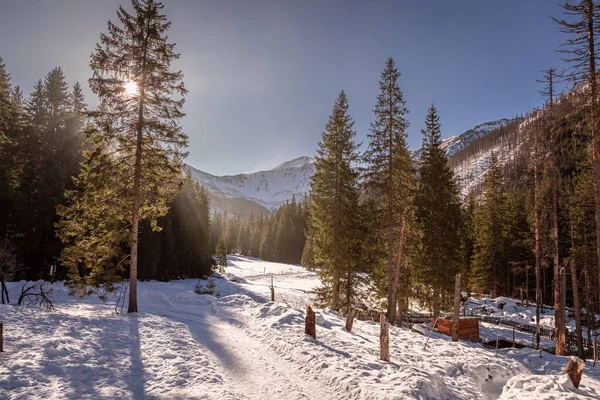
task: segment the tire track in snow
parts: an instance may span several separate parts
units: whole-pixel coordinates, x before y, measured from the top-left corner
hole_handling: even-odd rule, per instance
[[[225,376],[232,386],[229,389],[238,393],[241,399],[307,399],[334,398],[340,393],[334,393],[329,386],[318,381],[301,379],[295,364],[283,360],[281,356],[271,351],[267,346],[249,334],[245,329],[244,317],[240,315],[216,315],[201,309],[191,311],[177,309],[175,305],[168,304],[169,308],[147,307],[150,312],[187,325],[194,339],[208,350],[208,354],[219,369],[219,373]],[[226,314],[231,314],[229,308]]]

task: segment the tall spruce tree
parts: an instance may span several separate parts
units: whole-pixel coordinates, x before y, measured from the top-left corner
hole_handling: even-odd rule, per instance
[[[93,75],[89,81],[91,89],[99,98],[98,108],[90,113],[94,130],[90,130],[95,151],[103,165],[96,166],[88,165],[89,170],[95,169],[87,181],[81,180],[82,190],[94,193],[89,196],[99,196],[106,191],[120,192],[119,213],[123,207],[128,208],[127,227],[130,231],[130,283],[128,312],[137,312],[138,237],[140,221],[148,219],[155,222],[157,218],[166,214],[169,202],[173,199],[182,182],[182,161],[186,155],[184,150],[187,145],[187,136],[182,132],[179,121],[184,115],[181,111],[186,93],[181,72],[171,70],[171,62],[178,58],[174,44],[168,42],[166,32],[171,24],[162,13],[163,4],[153,0],[132,0],[133,14],[119,6],[117,14],[120,25],[108,21],[108,32],[102,34],[91,60]],[[113,178],[107,175],[118,173],[119,185],[115,189],[106,188],[99,180]]]
[[[364,175],[365,186],[370,196],[375,197],[378,208],[375,216],[381,228],[380,232],[372,232],[380,238],[379,247],[385,249],[386,257],[377,261],[378,267],[384,270],[385,280],[382,284],[386,287],[387,297],[387,317],[391,323],[395,322],[399,274],[402,263],[401,257],[402,231],[408,222],[411,193],[414,186],[414,172],[406,141],[408,122],[406,118],[408,111],[398,81],[400,76],[393,59],[389,58],[380,80],[380,91],[374,111],[375,117],[368,134],[369,144],[363,158],[365,164]]]
[[[499,282],[504,282],[505,263],[504,244],[504,211],[505,201],[502,193],[501,182],[502,177],[496,155],[492,153],[490,162],[485,178],[485,191],[482,201],[476,208],[475,217],[476,237],[471,274],[471,284],[475,290],[481,293],[488,293],[495,297],[498,293]]]
[[[423,140],[415,200],[415,222],[419,240],[413,275],[418,283],[423,289],[419,292],[425,294],[425,301],[431,305],[435,316],[439,315],[440,311],[451,297],[454,289],[454,275],[460,271],[461,239],[459,235],[461,227],[461,209],[458,191],[453,172],[449,166],[447,156],[441,145],[441,128],[436,108],[432,105],[429,110],[425,122],[426,128],[422,130]]]
[[[322,300],[336,310],[342,305],[341,295],[349,292],[348,286],[353,284],[351,279],[345,279],[346,291],[342,287],[342,280],[347,277],[355,262],[354,251],[356,243],[359,239],[355,218],[358,213],[359,204],[358,175],[354,166],[358,159],[357,146],[354,141],[355,133],[353,129],[354,122],[348,113],[348,101],[343,90],[338,96],[319,145],[315,162],[315,172],[311,179],[310,208],[308,225],[309,241],[312,245],[313,256],[315,264],[321,267],[319,274],[325,286],[320,293]]]

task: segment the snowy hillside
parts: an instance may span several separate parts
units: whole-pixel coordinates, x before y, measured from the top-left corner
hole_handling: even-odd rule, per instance
[[[51,293],[57,309],[51,312],[11,305],[0,305],[0,320],[4,320],[5,352],[0,354],[0,398],[5,399],[181,399],[494,399],[543,399],[568,398],[597,399],[600,394],[600,370],[587,362],[580,388],[576,390],[567,378],[559,374],[567,359],[528,349],[487,350],[478,343],[453,343],[445,336],[434,333],[425,349],[426,337],[406,329],[390,326],[390,363],[379,361],[379,323],[355,320],[352,333],[346,332],[344,315],[316,308],[317,340],[304,335],[305,306],[314,302],[312,289],[320,285],[317,275],[298,266],[265,262],[249,257],[229,257],[225,278],[215,278],[220,297],[194,294],[195,280],[138,283],[140,313],[114,315],[114,298],[105,303],[93,298],[81,300],[68,295],[62,283],[53,283]],[[12,282],[8,284],[11,299],[18,298],[23,282]],[[275,284],[276,302],[268,302],[271,275]]]
[[[483,183],[487,170],[493,154],[497,157],[498,163],[501,167],[513,161],[516,155],[520,150],[522,143],[518,143],[512,147],[501,141],[494,145],[484,149],[475,153],[458,164],[453,166],[453,169],[463,196],[465,196],[472,192],[477,186]],[[516,125],[515,130],[521,132],[536,119],[535,115],[521,121]],[[500,120],[505,124],[512,120]],[[488,133],[494,129],[490,129],[485,133]],[[495,128],[502,126],[502,123]]]
[[[304,156],[281,164],[270,170],[246,173],[230,176],[217,176],[191,167],[192,175],[197,181],[208,189],[212,196],[213,209],[220,212],[227,211],[240,216],[248,216],[252,213],[256,214],[272,212],[294,196],[300,201],[310,189],[310,178],[314,172],[314,158]],[[450,157],[479,138],[509,122],[508,118],[481,124],[461,134],[443,139],[442,145]],[[489,155],[479,160],[471,160],[467,163],[461,165],[457,172],[461,186],[467,190],[472,186],[471,178],[476,183],[486,170],[489,159]],[[413,159],[418,159],[420,151],[413,152]]]
[[[245,199],[259,204],[272,211],[276,209],[286,201],[291,200],[294,195],[300,201],[309,190],[310,178],[314,172],[314,159],[309,157],[300,157],[281,164],[270,170],[247,173],[230,176],[217,176],[191,167],[192,176],[215,196],[229,199],[236,198]]]

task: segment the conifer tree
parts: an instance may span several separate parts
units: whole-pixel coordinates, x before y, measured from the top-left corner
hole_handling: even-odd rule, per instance
[[[224,237],[221,237],[218,242],[215,255],[217,259],[217,264],[219,268],[219,273],[224,273],[225,269],[227,265],[227,245]]]
[[[116,168],[121,179],[120,187],[125,187],[120,203],[129,209],[128,227],[130,231],[130,283],[128,312],[137,312],[138,235],[140,221],[147,219],[154,220],[167,212],[167,205],[173,198],[181,183],[182,161],[185,156],[184,150],[187,145],[187,137],[182,131],[178,121],[184,116],[181,110],[186,92],[180,71],[171,71],[171,63],[179,57],[165,35],[171,24],[162,13],[163,4],[154,0],[132,0],[133,15],[120,6],[117,12],[119,24],[108,21],[108,33],[103,33],[92,57],[91,64],[93,75],[89,81],[91,89],[99,98],[99,107],[90,113],[95,129],[91,130],[100,137],[93,140],[97,153],[103,153],[104,161],[111,163],[114,168],[107,168],[105,173],[114,173]],[[95,190],[92,184],[83,190]]]
[[[448,160],[445,152],[441,146],[441,128],[436,108],[432,105],[429,110],[425,123],[426,127],[422,132],[423,136],[423,143],[415,199],[415,222],[419,237],[418,250],[413,274],[427,296],[426,301],[432,305],[434,316],[438,316],[442,307],[449,305],[443,303],[443,299],[450,299],[454,289],[454,278],[460,267],[460,251],[461,241],[459,235],[461,224],[461,211],[458,191],[453,172],[448,165]]]
[[[9,236],[7,232],[11,213],[12,202],[11,187],[11,171],[13,164],[12,143],[12,139],[11,129],[15,119],[13,103],[13,93],[12,86],[10,82],[10,76],[7,71],[2,58],[0,56],[0,164],[3,166],[0,169],[0,236],[5,237]]]
[[[5,137],[10,126],[13,115],[12,86],[10,82],[10,74],[6,71],[6,67],[2,58],[0,56],[0,139]]]
[[[315,162],[315,172],[311,179],[310,206],[308,229],[315,264],[320,267],[319,274],[325,286],[320,294],[322,300],[330,305],[332,309],[338,310],[342,304],[341,296],[343,292],[342,282],[355,263],[353,252],[358,236],[355,218],[358,213],[358,175],[354,168],[355,164],[358,160],[357,146],[354,142],[353,120],[348,113],[348,101],[343,90],[338,96],[319,145]],[[353,284],[349,278],[346,282],[346,287]]]
[[[364,177],[367,192],[377,200],[378,209],[375,217],[383,231],[377,235],[381,238],[380,247],[385,249],[386,257],[377,263],[385,272],[385,283],[387,294],[387,317],[390,324],[395,321],[398,286],[397,278],[401,262],[401,231],[408,221],[411,192],[414,186],[414,173],[406,142],[408,123],[406,116],[408,112],[398,81],[400,76],[393,59],[389,58],[380,80],[380,91],[374,111],[375,117],[368,134],[369,144],[363,158],[365,164]]]
[[[476,209],[475,215],[476,237],[471,274],[471,284],[475,290],[481,293],[490,293],[493,297],[497,296],[499,282],[503,282],[503,274],[505,266],[504,249],[504,200],[501,187],[501,175],[496,155],[492,153],[485,179],[485,191],[482,202]]]

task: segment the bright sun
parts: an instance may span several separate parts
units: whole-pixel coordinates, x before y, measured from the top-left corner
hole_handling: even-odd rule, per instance
[[[129,81],[124,84],[125,92],[126,95],[130,95],[131,96],[136,95],[138,94],[138,90],[137,83],[134,81]]]

